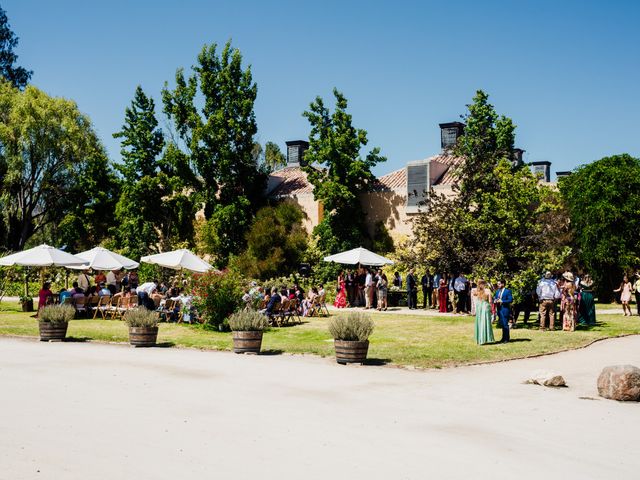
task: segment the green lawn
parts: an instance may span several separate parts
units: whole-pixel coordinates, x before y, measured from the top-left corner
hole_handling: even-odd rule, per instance
[[[369,357],[372,363],[384,363],[436,368],[480,362],[504,360],[580,347],[599,339],[626,334],[640,334],[640,319],[636,317],[625,317],[621,315],[600,315],[598,325],[588,330],[582,329],[572,332],[539,332],[536,328],[512,330],[512,342],[505,345],[476,345],[473,338],[474,325],[472,316],[428,317],[372,314],[376,328],[371,338]],[[333,344],[327,330],[328,318],[312,318],[299,325],[273,329],[265,333],[262,351],[294,353],[305,353],[327,356],[333,355]],[[164,345],[207,349],[228,350],[232,348],[231,334],[205,330],[199,326],[168,324],[162,323],[160,327],[158,342]],[[121,321],[75,320],[70,323],[67,336],[78,341],[128,342],[128,329]],[[17,304],[3,302],[0,306],[0,335],[38,337],[37,321],[28,314],[19,312]],[[499,339],[500,333],[496,329],[495,336]]]

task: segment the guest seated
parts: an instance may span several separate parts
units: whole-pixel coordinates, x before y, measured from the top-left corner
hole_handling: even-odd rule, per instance
[[[275,307],[281,303],[281,297],[278,291],[277,287],[273,287],[271,291],[271,295],[265,309],[260,312],[268,316],[273,315]]]
[[[73,294],[71,290],[67,290],[63,288],[60,292],[59,295],[59,302],[60,304],[64,304],[66,298],[72,298]]]
[[[98,294],[100,297],[107,296],[111,296],[111,291],[107,288],[105,283],[100,283],[99,285],[99,289]]]
[[[94,284],[94,286],[90,286],[88,290],[86,291],[85,296],[89,298],[100,296],[98,294],[97,288]]]
[[[303,316],[307,317],[309,313],[318,296],[318,290],[316,287],[312,287],[307,296],[302,302]]]

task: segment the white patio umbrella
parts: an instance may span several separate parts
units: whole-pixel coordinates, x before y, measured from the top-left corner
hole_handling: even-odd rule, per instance
[[[76,269],[92,268],[95,270],[119,270],[123,268],[129,270],[137,268],[139,263],[102,247],[94,247],[96,248],[76,254],[75,256],[87,261],[87,265],[83,266],[75,266],[69,265],[69,268]]]
[[[351,264],[353,265],[358,264],[374,266],[389,265],[394,264],[393,261],[370,251],[362,247],[360,247],[343,252],[325,257],[323,261],[344,264]]]
[[[0,258],[0,265],[5,266],[19,266],[34,267],[57,266],[85,266],[87,262],[83,259],[48,245],[43,244],[31,249],[16,253]],[[28,287],[27,278],[25,274],[25,295],[28,295]]]
[[[212,266],[197,256],[187,249],[180,249],[174,251],[166,252],[142,257],[141,262],[149,263],[176,270],[189,270],[193,272],[203,273],[213,268]]]

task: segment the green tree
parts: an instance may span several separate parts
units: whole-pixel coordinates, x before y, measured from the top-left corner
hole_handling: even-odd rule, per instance
[[[255,219],[246,235],[247,248],[234,262],[235,268],[248,278],[255,278],[263,280],[296,272],[307,248],[308,237],[302,222],[305,216],[304,212],[294,203],[284,202],[274,206],[264,207],[257,212]]]
[[[372,149],[363,159],[360,155],[360,149],[368,144],[366,130],[353,128],[351,115],[347,113],[347,99],[335,88],[336,109],[332,114],[325,106],[322,98],[317,97],[304,114],[311,126],[309,141],[310,145],[305,155],[307,165],[303,168],[314,188],[314,198],[324,205],[324,217],[314,229],[317,245],[323,253],[336,253],[341,250],[357,247],[370,241],[365,225],[364,216],[359,198],[362,193],[370,191],[375,178],[371,170],[375,165],[386,160],[380,153],[379,147]]]
[[[189,163],[195,167],[200,184],[197,189],[202,197],[209,235],[220,249],[208,253],[216,255],[217,265],[224,265],[231,254],[240,252],[244,246],[244,235],[254,213],[263,203],[267,171],[259,165],[256,153],[254,137],[257,131],[254,110],[257,88],[253,81],[250,67],[242,68],[242,54],[228,42],[219,55],[216,44],[205,45],[199,55],[191,76],[186,78],[183,69],[178,69],[175,77],[176,87],[171,91],[166,83],[163,92],[164,111],[172,122],[189,158]],[[201,98],[202,106],[197,104]]]
[[[21,250],[32,235],[44,231],[49,227],[62,221],[69,210],[69,206],[85,200],[99,200],[95,190],[79,198],[77,182],[83,169],[89,168],[90,159],[101,158],[106,162],[106,155],[87,117],[81,114],[73,101],[51,97],[33,86],[27,86],[24,91],[20,91],[7,82],[1,81],[0,86],[0,201],[6,228],[6,246],[12,250]]]
[[[276,143],[272,142],[267,142],[265,145],[265,151],[264,160],[267,167],[272,171],[282,167],[286,166],[287,162],[286,156],[282,153],[279,147]]]
[[[428,265],[444,272],[471,272],[475,275],[492,278],[503,276],[511,279],[520,278],[523,272],[537,271],[533,276],[527,273],[527,281],[521,286],[531,288],[530,282],[542,271],[564,261],[570,252],[565,248],[570,240],[567,215],[556,192],[540,183],[528,168],[513,167],[511,162],[515,128],[509,118],[497,116],[492,106],[488,104],[486,94],[478,91],[466,117],[468,127],[454,150],[465,159],[457,170],[458,182],[454,196],[439,195],[432,191],[423,205],[423,212],[414,220],[414,239],[409,261],[415,263],[415,258],[420,258]]]
[[[164,138],[155,116],[155,102],[138,86],[131,104],[125,111],[125,122],[121,131],[114,134],[114,138],[121,138],[122,163],[116,166],[123,177],[121,194],[115,209],[115,217],[117,225],[116,235],[119,246],[126,254],[136,257],[170,247],[175,243],[186,241],[192,236],[192,223],[194,211],[194,200],[186,194],[186,189],[193,180],[187,161],[173,145],[169,145],[161,157],[164,146]]]
[[[603,158],[590,164],[581,166],[569,176],[562,179],[559,183],[559,188],[569,211],[578,259],[597,281],[597,286],[601,299],[607,300],[612,297],[612,290],[618,286],[623,273],[637,267],[640,262],[640,246],[637,237],[640,226],[640,216],[637,209],[640,204],[640,160],[627,154],[622,154]]]
[[[10,82],[15,88],[23,89],[27,84],[33,72],[29,71],[22,67],[19,67],[14,65],[18,57],[13,50],[18,44],[19,38],[15,36],[9,25],[7,16],[5,11],[0,6],[0,75]]]

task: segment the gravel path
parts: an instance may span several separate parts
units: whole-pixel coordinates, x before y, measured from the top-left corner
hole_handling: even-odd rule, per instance
[[[0,479],[199,479],[203,478],[270,479],[512,479],[637,479],[640,463],[637,451],[640,422],[640,405],[619,403],[597,398],[596,379],[603,365],[628,363],[640,365],[640,335],[599,342],[587,348],[544,357],[486,365],[427,371],[336,365],[333,360],[307,356],[241,356],[230,353],[177,349],[136,349],[120,345],[80,343],[44,343],[22,339],[0,338]],[[570,388],[553,389],[521,383],[535,369],[553,369],[564,375]]]

